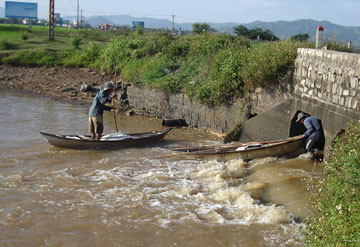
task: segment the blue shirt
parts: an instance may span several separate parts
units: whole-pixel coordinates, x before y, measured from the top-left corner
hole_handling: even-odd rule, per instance
[[[304,126],[305,126],[307,130],[304,134],[307,136],[309,136],[315,132],[321,132],[322,134],[322,128],[319,119],[311,116],[304,119]]]
[[[111,98],[107,96],[104,90],[102,90],[98,92],[94,98],[89,110],[89,116],[93,116],[102,115],[104,110],[111,110],[111,108],[104,105],[106,104],[104,103],[111,102]]]

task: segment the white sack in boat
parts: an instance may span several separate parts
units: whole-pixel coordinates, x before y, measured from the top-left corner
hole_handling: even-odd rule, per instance
[[[134,139],[134,137],[121,132],[117,132],[119,133],[113,133],[106,135],[102,136],[100,139],[100,140],[105,141],[113,141],[129,139]]]

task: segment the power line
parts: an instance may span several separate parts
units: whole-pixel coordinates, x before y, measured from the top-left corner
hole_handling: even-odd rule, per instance
[[[168,14],[169,15],[161,14],[151,14],[141,13],[143,14],[135,13],[122,13],[116,12],[98,11],[83,9],[84,12],[92,14],[101,15],[127,15],[138,18],[144,17],[142,18],[151,17],[167,17],[167,19],[171,21],[174,15]],[[201,19],[190,17],[176,15],[177,19],[181,18],[179,19],[189,20],[189,22],[195,21],[200,22],[205,22],[209,23],[209,21]],[[77,11],[73,5],[72,0],[69,0],[70,6],[71,4],[72,11],[66,8],[56,8],[57,12],[61,11],[65,11],[74,12],[75,16],[78,16]],[[44,7],[38,7],[38,9],[44,10],[48,8]],[[77,17],[77,22],[79,19],[79,17]]]
[[[73,10],[75,11],[75,7],[73,5],[71,0],[69,0],[69,2]]]

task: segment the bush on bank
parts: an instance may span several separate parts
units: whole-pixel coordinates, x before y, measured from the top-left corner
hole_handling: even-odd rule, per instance
[[[138,34],[134,33],[128,36],[117,38],[99,51],[95,57],[85,58],[91,54],[88,49],[84,49],[77,57],[85,57],[73,64],[68,59],[66,64],[76,66],[86,66],[109,72],[119,71],[123,79],[137,84],[153,87],[173,94],[182,90],[192,97],[206,104],[215,104],[227,103],[235,97],[241,96],[245,90],[276,81],[283,76],[293,67],[297,49],[305,44],[292,41],[282,41],[267,43],[253,43],[246,39],[225,34],[213,34],[191,35],[178,37],[165,33],[152,33]]]
[[[317,247],[323,246],[332,247],[354,247],[360,245],[360,173],[360,122],[352,123],[345,129],[345,134],[335,140],[330,157],[329,162],[325,164],[326,177],[320,184],[319,192],[315,195],[316,207],[318,211],[318,216],[309,219],[306,230],[306,241],[308,246]]]

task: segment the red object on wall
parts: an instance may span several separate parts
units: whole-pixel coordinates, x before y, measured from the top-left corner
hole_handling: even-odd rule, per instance
[[[321,26],[319,26],[317,27],[318,31],[323,31],[325,29]]]

